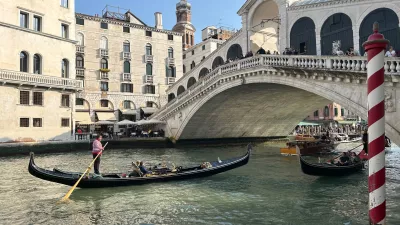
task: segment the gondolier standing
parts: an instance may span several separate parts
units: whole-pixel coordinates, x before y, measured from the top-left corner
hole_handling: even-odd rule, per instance
[[[365,129],[362,137],[363,145],[363,149],[365,152],[365,154],[368,154],[368,134],[367,129]]]
[[[93,159],[97,157],[97,158],[94,163],[94,170],[95,174],[100,175],[99,166],[100,168],[100,160],[102,152],[103,149],[104,151],[104,148],[101,143],[102,137],[100,134],[95,140],[93,143],[93,147],[92,151]],[[96,156],[99,155],[98,157]]]

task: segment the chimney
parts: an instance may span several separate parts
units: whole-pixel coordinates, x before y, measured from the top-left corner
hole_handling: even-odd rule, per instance
[[[158,12],[157,12],[153,15],[155,15],[155,28],[158,29],[163,29],[162,20],[162,13]]]

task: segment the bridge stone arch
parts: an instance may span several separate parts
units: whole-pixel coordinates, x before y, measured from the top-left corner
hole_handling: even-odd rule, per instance
[[[191,77],[188,79],[187,85],[187,89],[188,89],[192,86],[197,82],[196,79],[197,78]],[[201,78],[200,76],[199,79]]]
[[[180,85],[182,86],[179,86],[177,92],[177,96],[181,95],[184,91],[185,93],[185,89],[186,90],[184,86]]]
[[[220,56],[216,56],[218,57],[215,57],[212,64],[212,68],[213,70],[222,65],[225,63],[224,59]]]
[[[332,43],[337,40],[341,40],[341,45],[340,49],[345,53],[350,47],[354,47],[353,30],[353,23],[351,18],[347,14],[343,13],[335,13],[327,18],[324,22],[321,28],[321,55],[332,55]]]
[[[234,44],[230,46],[227,52],[227,57],[226,55],[227,60],[231,60],[240,59],[244,56],[243,53],[241,46],[238,44]]]
[[[313,20],[309,17],[303,17],[296,20],[296,21],[291,28],[290,33],[290,47],[296,49],[299,53],[300,54],[311,55],[315,55],[317,54],[316,45],[316,39],[315,24]]]
[[[175,99],[176,97],[174,93],[170,93],[169,95],[168,93],[168,102],[169,102]]]

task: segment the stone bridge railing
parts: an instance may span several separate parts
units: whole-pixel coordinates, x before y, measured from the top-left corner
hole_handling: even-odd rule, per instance
[[[7,83],[23,84],[47,87],[60,88],[64,89],[83,90],[83,82],[79,80],[72,79],[66,78],[62,78],[53,76],[49,76],[37,74],[33,74],[15,71],[4,70],[0,69],[0,82]]]
[[[268,66],[272,68],[294,70],[311,71],[325,71],[333,73],[337,72],[356,75],[359,74],[365,74],[367,69],[367,57],[354,57],[322,56],[297,56],[275,55],[259,55],[249,58],[247,58],[218,67],[205,76],[200,79],[192,86],[164,106],[156,113],[152,116],[158,118],[165,115],[171,109],[175,109],[195,95],[206,89],[223,75],[235,72],[235,71],[244,70],[251,68],[263,67]],[[393,82],[397,82],[400,77],[400,58],[385,58],[385,75],[390,76]]]

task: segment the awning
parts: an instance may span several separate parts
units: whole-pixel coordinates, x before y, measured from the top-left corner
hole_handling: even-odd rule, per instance
[[[76,112],[75,115],[75,119],[78,123],[79,120],[79,122],[84,121],[91,121],[91,120],[89,112]]]
[[[155,113],[158,109],[157,108],[147,107],[143,107],[145,108],[140,108],[143,110],[144,114],[151,114]]]
[[[121,110],[122,114],[125,115],[136,115],[137,114],[137,110],[131,109],[127,109],[129,110]]]
[[[297,125],[302,126],[318,126],[320,125],[316,123],[306,122],[301,122]]]
[[[345,121],[336,121],[340,124],[343,124],[352,125],[357,123],[359,121],[349,121],[343,120]]]
[[[166,122],[154,119],[149,119],[151,120],[141,120],[136,122],[136,124],[140,126],[141,125],[157,124],[166,124]]]
[[[111,121],[106,121],[102,120],[104,121],[99,121],[94,124],[99,125],[113,125],[116,123]]]
[[[136,123],[132,121],[128,120],[124,120],[117,123],[119,125],[135,125]]]
[[[97,116],[99,121],[116,121],[116,116],[115,118],[114,112],[96,112]]]

